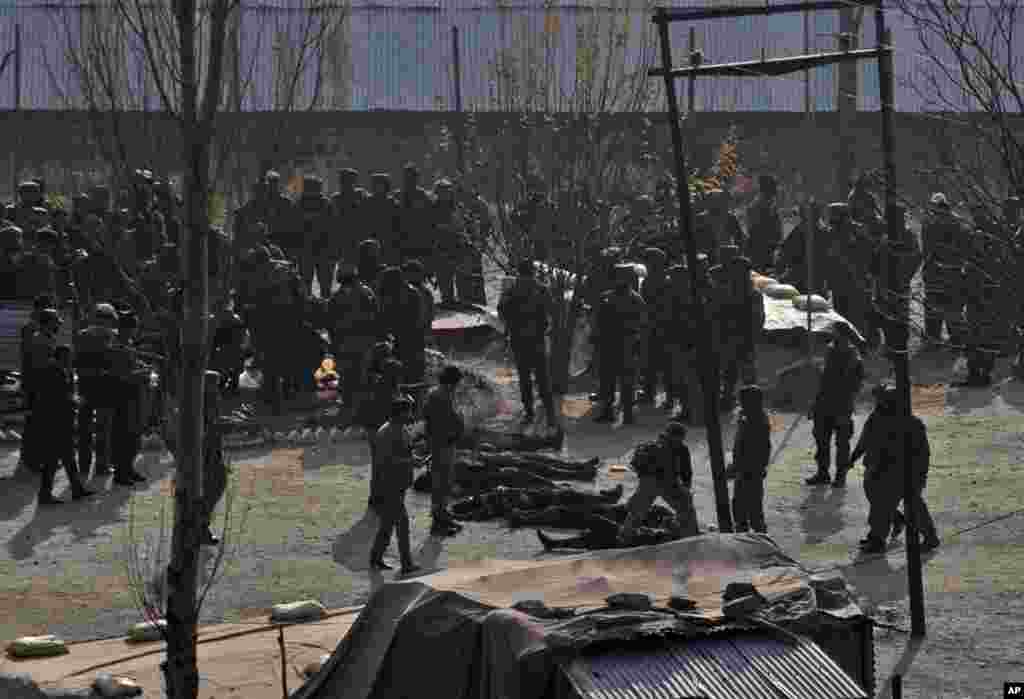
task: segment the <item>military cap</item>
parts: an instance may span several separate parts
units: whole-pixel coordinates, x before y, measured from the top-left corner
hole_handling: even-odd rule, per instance
[[[666,437],[680,440],[685,439],[687,433],[687,429],[681,422],[675,421],[670,421],[666,426],[664,433]]]
[[[456,384],[462,380],[464,375],[462,371],[457,366],[446,366],[442,371],[440,375],[440,383],[444,385],[452,385]]]
[[[41,187],[39,183],[35,181],[29,180],[20,183],[17,188],[19,192],[34,191],[41,191]]]

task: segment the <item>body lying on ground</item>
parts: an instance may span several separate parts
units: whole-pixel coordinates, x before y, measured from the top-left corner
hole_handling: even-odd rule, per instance
[[[561,549],[578,549],[591,550],[612,549],[622,546],[619,542],[619,524],[604,517],[595,517],[592,521],[591,527],[584,533],[572,537],[557,539],[548,536],[541,531],[537,530],[538,537],[546,551]],[[681,538],[669,529],[657,529],[645,527],[636,527],[631,534],[631,546],[656,545]]]
[[[475,521],[481,521],[510,516],[514,513],[534,513],[556,507],[602,507],[615,504],[621,497],[624,490],[621,486],[595,494],[585,493],[568,488],[515,488],[499,487],[487,492],[462,499],[452,505],[453,514],[460,519]]]

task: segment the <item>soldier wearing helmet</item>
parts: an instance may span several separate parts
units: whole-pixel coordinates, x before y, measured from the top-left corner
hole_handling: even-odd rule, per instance
[[[944,192],[936,192],[931,197],[928,215],[924,223],[921,234],[924,260],[922,271],[925,295],[924,305],[926,342],[932,346],[942,341],[944,324],[952,347],[961,347],[964,339],[962,321],[964,285],[964,266],[970,239],[968,227],[953,211]]]
[[[118,339],[119,317],[113,306],[106,302],[95,305],[89,324],[79,332],[76,341],[75,367],[78,375],[81,400],[78,413],[78,463],[80,471],[87,477],[94,462],[93,456],[95,451],[95,471],[97,475],[109,473],[112,463],[111,446],[112,436],[111,432],[114,404],[110,387],[113,349]]]

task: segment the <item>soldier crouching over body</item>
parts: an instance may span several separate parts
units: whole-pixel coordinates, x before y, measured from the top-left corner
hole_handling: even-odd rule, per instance
[[[635,528],[644,518],[657,497],[662,496],[675,511],[677,519],[675,534],[680,538],[700,534],[691,491],[692,483],[692,464],[689,450],[685,443],[686,429],[681,423],[671,421],[657,441],[643,443],[636,448],[631,465],[639,478],[638,488],[627,505],[629,513],[619,535],[619,542],[625,545],[631,544]]]

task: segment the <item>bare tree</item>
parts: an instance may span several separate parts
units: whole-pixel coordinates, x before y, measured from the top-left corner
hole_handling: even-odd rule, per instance
[[[611,240],[609,199],[639,176],[623,156],[625,144],[636,139],[615,116],[649,110],[655,95],[645,70],[654,60],[654,36],[649,9],[621,0],[579,11],[574,27],[560,27],[560,15],[547,14],[540,42],[515,39],[537,29],[528,25],[525,13],[511,13],[513,37],[505,36],[504,47],[488,69],[492,89],[489,107],[510,114],[493,143],[482,143],[469,118],[465,147],[468,180],[493,179],[495,199],[492,209],[495,225],[475,229],[488,232],[474,241],[480,250],[509,272],[520,258],[533,257],[552,264],[547,278],[556,301],[552,332],[552,380],[556,393],[564,393],[568,388],[573,340],[584,311],[583,284],[591,251]],[[565,57],[560,33],[575,30],[575,56]],[[568,58],[575,64],[570,78],[561,64]]]
[[[920,60],[910,85],[929,110],[938,113],[931,121],[936,129],[936,144],[964,144],[944,145],[940,165],[927,174],[935,186],[945,189],[970,205],[981,205],[991,212],[998,212],[1001,196],[1021,191],[1024,186],[1024,67],[1019,49],[1024,36],[1024,8],[1015,0],[986,0],[982,2],[897,0],[896,5],[918,38]]]
[[[146,55],[146,35],[139,29],[121,21],[120,2],[57,6],[51,11],[55,30],[62,38],[57,56],[43,55],[51,85],[66,108],[85,110],[90,117],[91,132],[102,157],[112,170],[116,184],[137,165],[137,156],[129,152],[131,143],[146,143],[154,153],[160,151],[162,132],[159,128],[162,117],[180,108],[180,92],[161,93],[160,85],[179,81],[170,62],[161,61],[162,76],[152,74]],[[299,2],[271,7],[238,5],[229,18],[224,39],[224,99],[217,112],[230,112],[242,127],[240,115],[248,109],[275,113],[274,141],[268,150],[278,157],[283,145],[284,126],[290,112],[316,110],[345,91],[345,53],[337,50],[342,43],[341,30],[348,15],[348,2]],[[227,187],[229,200],[239,201],[247,195],[244,156],[252,150],[245,128],[214,129],[211,181]],[[161,12],[146,12],[143,19],[155,21]],[[267,55],[272,59],[269,72],[260,60]],[[206,42],[209,27],[202,25],[198,29]],[[168,99],[173,108],[169,111],[163,100]]]

